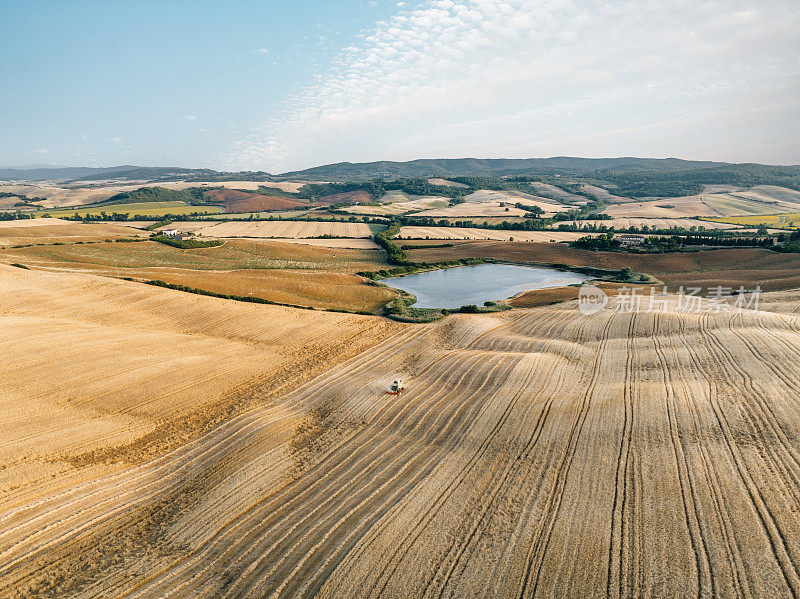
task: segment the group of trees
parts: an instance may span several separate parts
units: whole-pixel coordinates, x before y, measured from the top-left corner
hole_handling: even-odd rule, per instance
[[[796,230],[789,234],[784,234],[782,233],[777,236],[777,239],[780,243],[773,248],[778,251],[793,253],[800,253],[800,230]]]
[[[659,236],[650,236],[644,239],[642,244],[625,248],[619,239],[615,237],[612,231],[607,233],[595,236],[588,235],[571,242],[570,246],[574,248],[595,251],[616,251],[621,250],[650,253],[655,252],[678,251],[687,246],[742,247],[756,247],[772,249],[777,249],[781,246],[775,246],[776,239],[772,237],[726,237],[716,234],[706,234]],[[800,251],[800,232],[795,232],[798,250],[786,249],[781,251]]]
[[[593,251],[612,251],[621,248],[621,242],[614,238],[614,233],[607,233],[603,235],[582,237],[570,243],[570,246],[577,249],[581,249]]]
[[[156,187],[143,187],[131,191],[118,193],[104,201],[93,205],[105,205],[150,202],[160,202],[177,201],[184,202],[190,205],[206,205],[218,203],[205,193],[210,190],[220,188],[195,187],[179,190],[155,186]]]

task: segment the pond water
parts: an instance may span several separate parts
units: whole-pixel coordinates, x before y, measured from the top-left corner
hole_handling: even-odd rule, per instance
[[[527,290],[564,286],[584,282],[592,278],[578,273],[540,267],[531,267],[500,264],[481,264],[425,272],[398,277],[387,278],[381,281],[392,287],[406,291],[417,297],[417,302],[412,306],[420,308],[456,308],[466,305],[474,304],[480,306],[486,301],[506,299]]]

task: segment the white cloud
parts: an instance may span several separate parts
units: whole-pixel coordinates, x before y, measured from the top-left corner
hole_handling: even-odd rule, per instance
[[[766,0],[757,6],[746,0],[662,0],[658,2],[587,0],[431,0],[418,8],[403,8],[343,50],[332,72],[320,73],[312,84],[287,100],[285,113],[268,120],[262,129],[241,140],[224,159],[226,165],[277,170],[343,160],[402,159],[439,156],[628,155],[674,155],[720,159],[800,162],[787,156],[800,134],[800,125],[790,114],[800,112],[800,10],[795,0]],[[789,107],[776,113],[757,109],[774,104]],[[741,114],[751,114],[746,125]]]
[[[262,54],[266,54],[270,52],[269,49],[262,47],[257,49],[256,49],[253,51]]]
[[[35,150],[35,152],[39,154],[48,154],[49,152],[49,150],[45,148],[40,148]]]
[[[184,115],[186,116],[182,117],[184,120],[195,121],[199,118],[198,117],[194,115]]]
[[[108,141],[115,143],[121,143],[123,138],[116,136],[108,139]]]

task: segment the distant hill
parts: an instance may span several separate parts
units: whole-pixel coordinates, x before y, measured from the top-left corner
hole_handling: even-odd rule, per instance
[[[676,159],[654,159],[629,157],[592,159],[567,157],[553,157],[540,159],[482,159],[472,158],[450,159],[421,159],[404,162],[382,161],[366,163],[336,163],[293,172],[282,173],[279,178],[317,180],[346,180],[403,177],[413,178],[424,177],[488,176],[497,177],[519,175],[579,175],[598,170],[608,170],[618,172],[647,171],[667,171],[725,166],[726,162],[692,161]]]
[[[231,179],[262,181],[270,181],[273,177],[268,173],[259,171],[255,172],[250,171],[235,173],[221,172],[210,169],[192,169],[180,167],[153,167],[126,165],[100,168],[82,167],[0,168],[0,180],[21,181],[43,181],[50,180],[62,182],[93,181],[116,179],[127,181],[172,181],[177,180],[200,181],[213,181]]]
[[[776,185],[800,190],[800,166],[777,166],[684,160],[672,158],[662,159],[628,157],[595,159],[568,157],[522,159],[421,159],[404,162],[384,161],[365,163],[342,162],[274,175],[263,171],[223,172],[207,169],[190,169],[179,167],[148,167],[127,165],[103,168],[56,168],[0,169],[0,179],[33,181],[54,180],[70,182],[104,180],[163,182],[179,180],[196,181],[246,180],[264,182],[287,180],[350,182],[365,184],[346,191],[357,191],[372,181],[406,179],[425,183],[425,179],[433,177],[459,179],[471,187],[495,189],[512,178],[522,182],[548,178],[552,183],[571,185],[590,183],[613,189],[617,195],[628,197],[667,197],[696,194],[709,184],[724,184],[745,187],[766,184]]]
[[[87,177],[98,176],[102,178],[108,178],[113,172],[128,170],[138,167],[124,166],[99,168],[87,167],[56,167],[40,166],[42,167],[20,168],[10,168],[0,167],[0,179],[4,180],[19,181],[67,180]]]

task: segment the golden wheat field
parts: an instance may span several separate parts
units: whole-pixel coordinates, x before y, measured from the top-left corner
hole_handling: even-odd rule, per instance
[[[430,325],[402,326],[373,318],[247,305],[93,277],[24,271],[0,268],[5,359],[2,364],[3,440],[0,505],[0,587],[3,596],[202,597],[547,597],[698,596],[791,597],[800,593],[800,448],[798,444],[800,321],[788,308],[800,304],[800,294],[781,295],[780,310],[741,314],[623,313],[610,309],[586,317],[571,303],[486,315],[458,315]],[[397,398],[383,392],[396,376],[405,379],[407,392]]]

